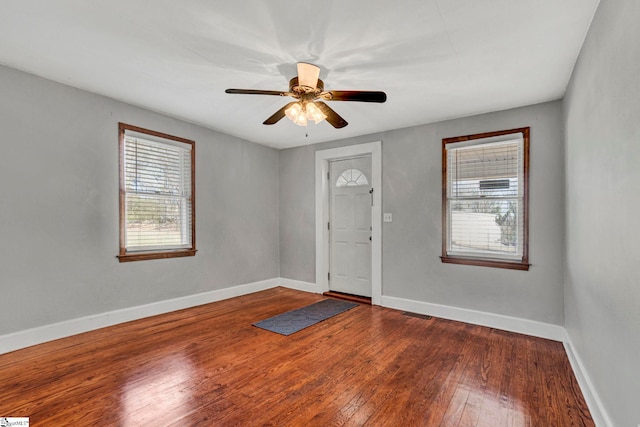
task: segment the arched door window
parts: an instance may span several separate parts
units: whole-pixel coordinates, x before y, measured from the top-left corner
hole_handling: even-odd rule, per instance
[[[336,181],[336,187],[342,187],[361,186],[368,185],[368,180],[365,174],[361,171],[357,169],[348,169],[339,176]]]

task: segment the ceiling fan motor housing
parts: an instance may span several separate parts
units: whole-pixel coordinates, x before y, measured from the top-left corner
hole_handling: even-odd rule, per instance
[[[324,89],[324,84],[321,79],[317,79],[317,83],[315,88],[303,85],[299,85],[298,77],[295,77],[290,80],[289,85],[290,92],[297,94],[306,94],[304,93],[320,94]]]

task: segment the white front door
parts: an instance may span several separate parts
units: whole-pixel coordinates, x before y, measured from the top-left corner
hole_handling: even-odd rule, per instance
[[[330,290],[357,295],[371,297],[372,293],[371,284],[371,238],[372,234],[371,221],[372,194],[371,177],[371,155],[355,158],[330,161],[329,167],[330,213],[329,229],[330,233],[330,253],[329,286]]]

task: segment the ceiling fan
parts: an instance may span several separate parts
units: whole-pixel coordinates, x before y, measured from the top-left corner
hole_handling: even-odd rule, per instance
[[[224,92],[231,94],[243,94],[289,96],[297,100],[287,104],[262,123],[266,125],[273,125],[286,116],[296,124],[302,126],[306,126],[308,120],[313,120],[316,124],[324,120],[328,122],[335,128],[343,128],[349,124],[323,101],[350,101],[384,103],[386,99],[386,93],[379,91],[324,91],[324,82],[319,78],[320,68],[312,64],[302,62],[297,64],[297,77],[292,78],[289,83],[289,92],[266,90],[242,89],[228,89]]]

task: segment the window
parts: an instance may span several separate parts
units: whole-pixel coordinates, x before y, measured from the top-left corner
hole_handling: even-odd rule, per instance
[[[517,129],[443,139],[443,225],[442,262],[524,270],[528,270],[528,197],[529,127]]]
[[[195,255],[195,142],[185,139],[119,123],[120,160],[120,249],[119,258],[121,262]]]
[[[368,181],[366,175],[358,169],[348,169],[341,174],[338,178],[336,182],[336,187],[355,186],[359,186],[368,185]]]

